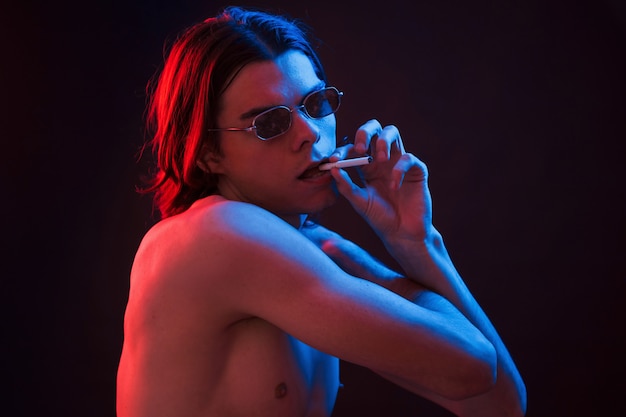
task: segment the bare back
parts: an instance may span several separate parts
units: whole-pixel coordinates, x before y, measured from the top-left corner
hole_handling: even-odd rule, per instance
[[[219,226],[211,238],[213,243],[207,244],[203,234],[210,222],[220,219],[212,214],[215,206],[225,202],[218,197],[210,197],[188,211],[158,224],[147,234],[138,251],[131,276],[131,286],[125,321],[125,341],[118,374],[118,417],[158,416],[223,417],[229,416],[318,417],[331,415],[338,385],[338,360],[306,345],[237,303],[237,285],[248,280],[263,280],[251,270],[248,277],[232,277],[243,270],[234,266],[244,262],[259,262],[243,259],[220,243]]]

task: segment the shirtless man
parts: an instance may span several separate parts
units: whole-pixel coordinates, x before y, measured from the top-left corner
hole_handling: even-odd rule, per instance
[[[370,368],[405,389],[436,402],[460,416],[499,417],[524,415],[526,389],[503,343],[453,267],[440,236],[431,223],[431,207],[424,163],[405,151],[398,129],[369,120],[355,134],[354,143],[336,148],[335,116],[342,93],[328,84],[318,57],[295,24],[281,17],[229,7],[219,16],[189,28],[173,45],[152,96],[151,114],[156,127],[153,142],[159,167],[151,187],[163,219],[148,232],[138,250],[132,271],[130,291],[125,320],[125,339],[118,372],[118,417],[330,417],[339,384],[338,358]],[[339,192],[363,216],[401,266],[402,274],[387,268],[356,245],[306,218],[332,205]],[[358,187],[343,169],[319,170],[320,164],[364,155],[369,151],[374,162],[359,168],[365,185]]]

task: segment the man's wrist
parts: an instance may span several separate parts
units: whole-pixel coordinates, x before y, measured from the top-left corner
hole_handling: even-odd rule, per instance
[[[422,238],[404,236],[391,239],[385,242],[388,251],[409,278],[440,293],[449,285],[448,281],[454,273],[454,268],[445,248],[441,234],[432,226],[426,236]]]
[[[400,263],[410,262],[415,259],[429,258],[439,249],[443,248],[443,240],[441,235],[432,225],[425,233],[413,234],[398,234],[383,239],[385,245],[390,254]]]

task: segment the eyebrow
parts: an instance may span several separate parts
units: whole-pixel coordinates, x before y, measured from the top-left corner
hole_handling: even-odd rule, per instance
[[[257,107],[247,111],[239,116],[241,121],[254,117],[262,112],[273,108],[282,106],[289,107],[284,105],[274,105],[276,106],[262,107]],[[312,93],[320,90],[326,88],[326,84],[322,81],[311,88],[307,93],[303,95],[303,99],[302,100]]]
[[[260,107],[254,108],[240,115],[240,120],[243,120],[242,121],[247,119],[252,118],[266,110],[268,110],[278,106],[272,106],[268,107]]]

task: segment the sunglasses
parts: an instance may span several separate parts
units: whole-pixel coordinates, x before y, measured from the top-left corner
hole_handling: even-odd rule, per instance
[[[251,126],[244,128],[224,128],[208,129],[208,131],[254,131],[257,137],[262,140],[269,140],[283,134],[288,131],[292,123],[292,109],[286,106],[276,106],[260,113],[253,118]],[[327,87],[320,90],[310,93],[303,99],[302,104],[294,107],[294,109],[299,109],[310,118],[317,119],[325,117],[336,112],[340,108],[342,92],[333,87]]]

